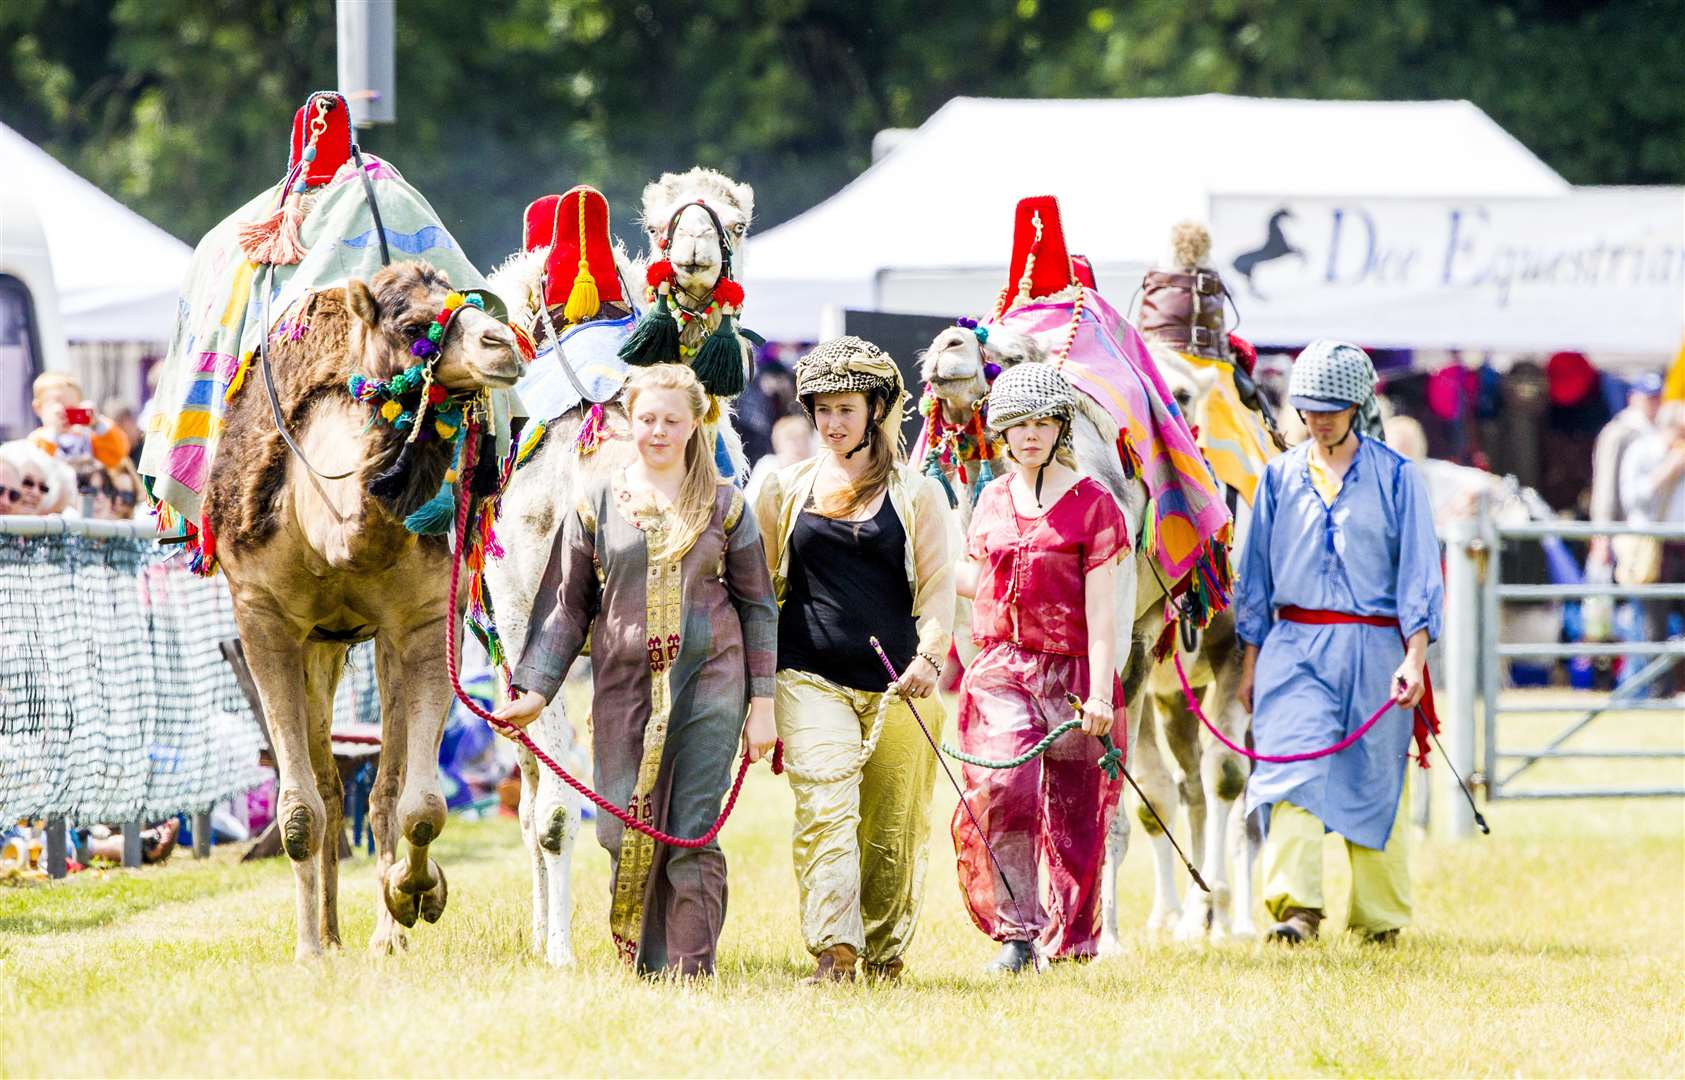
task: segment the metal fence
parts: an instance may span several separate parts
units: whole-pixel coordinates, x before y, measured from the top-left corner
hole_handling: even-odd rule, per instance
[[[1685,784],[1641,785],[1519,786],[1517,781],[1542,762],[1570,759],[1685,759],[1685,750],[1629,746],[1586,748],[1568,743],[1611,713],[1664,712],[1678,718],[1685,731],[1685,702],[1676,696],[1652,699],[1645,696],[1685,658],[1685,637],[1645,641],[1528,643],[1501,640],[1502,611],[1505,604],[1563,603],[1596,598],[1658,602],[1685,600],[1685,583],[1542,585],[1507,583],[1504,579],[1505,556],[1520,545],[1549,539],[1584,540],[1600,536],[1632,535],[1685,542],[1685,526],[1616,526],[1567,521],[1501,525],[1493,521],[1483,500],[1475,519],[1453,523],[1444,530],[1447,602],[1444,656],[1448,752],[1463,775],[1474,774],[1489,800],[1685,796]],[[1504,667],[1512,660],[1617,656],[1643,658],[1643,666],[1611,693],[1576,693],[1568,700],[1544,702],[1520,700],[1503,686]],[[1504,716],[1518,714],[1560,714],[1571,718],[1540,746],[1518,747],[1505,741]],[[1471,809],[1458,798],[1447,800],[1452,835],[1467,836],[1473,829]],[[1480,734],[1480,770],[1475,771],[1477,728]]]
[[[48,517],[0,517],[0,747],[0,820],[49,819],[49,863],[62,856],[63,824],[123,823],[138,862],[139,821],[194,813],[196,848],[212,804],[261,782],[268,774],[257,765],[264,736],[220,647],[237,636],[226,581],[193,575],[147,524]],[[379,705],[370,645],[353,648],[333,706],[336,723],[378,721]]]

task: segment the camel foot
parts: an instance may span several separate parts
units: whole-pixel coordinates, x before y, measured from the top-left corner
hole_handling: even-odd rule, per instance
[[[1204,940],[1212,925],[1212,907],[1202,893],[1199,897],[1190,898],[1185,904],[1173,932],[1174,939],[1180,942],[1192,942]]]
[[[547,966],[554,968],[573,968],[575,960],[570,940],[565,937],[559,937],[549,941],[546,946],[544,955]]]
[[[1103,932],[1097,950],[1100,957],[1109,957],[1121,955],[1125,950],[1115,927],[1108,927]]]
[[[295,946],[294,962],[298,964],[312,964],[321,960],[323,954],[321,944],[313,942],[299,941]]]
[[[383,882],[383,896],[387,909],[403,928],[413,928],[419,918],[433,924],[442,916],[447,900],[447,887],[444,875],[436,861],[429,859],[426,876],[417,881],[408,881],[406,864],[398,863],[389,868]]]
[[[283,847],[289,858],[295,862],[301,862],[311,857],[312,815],[307,807],[300,805],[294,807],[288,814],[282,831]]]
[[[408,936],[393,922],[381,919],[370,939],[369,950],[372,955],[390,956],[406,951],[408,947]]]
[[[1149,916],[1146,927],[1150,935],[1162,935],[1171,932],[1180,916],[1180,909],[1176,907],[1166,907],[1161,909],[1155,908]]]

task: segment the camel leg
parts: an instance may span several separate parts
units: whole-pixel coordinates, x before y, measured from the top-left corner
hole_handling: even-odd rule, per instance
[[[547,873],[535,826],[535,822],[539,764],[530,752],[523,747],[518,751],[522,785],[519,807],[519,814],[523,843],[528,855],[531,877],[531,934],[530,947],[540,957],[544,956],[548,937],[548,884]]]
[[[343,782],[333,756],[331,738],[333,696],[343,667],[345,651],[343,646],[309,643],[304,646],[306,691],[312,769],[325,811],[323,840],[317,853],[319,861],[320,931],[324,948],[338,948],[341,944],[337,911],[339,845],[343,827],[344,795]]]
[[[1236,874],[1233,884],[1228,935],[1235,938],[1250,939],[1257,935],[1253,913],[1254,905],[1253,884],[1256,864],[1263,844],[1263,836],[1256,822],[1246,817],[1244,800],[1238,800],[1232,805],[1230,836],[1232,840]]]
[[[1180,776],[1177,789],[1187,813],[1190,858],[1201,870],[1202,877],[1210,884],[1209,868],[1214,861],[1220,861],[1223,846],[1220,840],[1222,824],[1225,819],[1221,813],[1212,813],[1204,783],[1205,764],[1208,759],[1200,743],[1201,726],[1178,689],[1175,694],[1162,696],[1158,703],[1165,716],[1165,738],[1177,760]],[[1177,941],[1203,940],[1211,923],[1216,888],[1209,894],[1190,883],[1175,930]],[[1213,829],[1219,838],[1213,842]]]
[[[435,923],[442,914],[448,894],[443,871],[428,856],[428,848],[444,828],[447,808],[436,768],[437,753],[452,693],[438,646],[442,615],[414,627],[383,630],[377,637],[377,663],[382,687],[394,686],[397,710],[403,717],[402,738],[383,741],[383,752],[400,755],[402,783],[397,808],[398,831],[408,842],[407,858],[391,867],[382,880],[387,908],[403,927],[413,927],[418,917]]]
[[[1121,805],[1114,815],[1108,830],[1106,864],[1102,869],[1102,901],[1103,927],[1099,950],[1102,955],[1112,955],[1121,951],[1117,905],[1117,878],[1128,850],[1131,830],[1129,815]],[[1150,733],[1150,720],[1144,716],[1147,708],[1146,679],[1149,661],[1148,645],[1137,633],[1129,641],[1129,658],[1122,671],[1124,700],[1127,704],[1127,749],[1125,766],[1134,774],[1139,756],[1138,746],[1144,732]]]
[[[540,764],[535,791],[534,823],[539,859],[543,866],[547,888],[545,922],[544,954],[547,964],[554,967],[570,967],[574,961],[571,937],[573,898],[571,887],[571,866],[574,846],[581,827],[579,797],[545,767]],[[554,760],[565,764],[571,754],[573,743],[573,729],[560,702],[547,707],[538,720],[538,742]]]
[[[376,881],[383,883],[396,858],[396,805],[402,782],[402,755],[395,749],[403,743],[405,726],[395,704],[395,696],[383,682],[381,687],[383,752],[379,760],[370,796],[369,822],[376,849]],[[376,902],[375,925],[369,947],[372,953],[384,955],[401,951],[407,947],[407,937],[384,901],[384,888]],[[384,746],[389,740],[394,748],[391,752],[384,752]]]
[[[280,780],[276,811],[284,850],[292,863],[295,875],[295,959],[304,960],[320,955],[319,867],[314,855],[324,841],[327,812],[313,770],[305,681],[302,677],[306,651],[281,612],[260,597],[237,597],[234,607],[237,625],[269,730]]]
[[[1134,775],[1144,797],[1165,820],[1166,825],[1173,827],[1177,793],[1168,762],[1158,740],[1159,714],[1148,694],[1135,756]],[[1155,877],[1154,900],[1148,922],[1149,931],[1157,932],[1169,929],[1175,924],[1180,908],[1176,877],[1180,868],[1169,841],[1158,821],[1146,807],[1138,802],[1136,809],[1138,821],[1145,829],[1153,849]]]

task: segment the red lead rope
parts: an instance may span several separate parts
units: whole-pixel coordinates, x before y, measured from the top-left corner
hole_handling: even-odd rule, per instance
[[[742,759],[733,784],[721,813],[705,833],[695,838],[675,837],[639,820],[570,774],[548,755],[518,726],[499,719],[470,700],[460,684],[457,647],[458,618],[457,599],[461,567],[466,551],[469,510],[472,500],[469,481],[478,447],[479,423],[470,420],[465,424],[463,458],[459,472],[459,494],[456,512],[455,543],[447,604],[447,668],[454,693],[469,711],[522,745],[563,782],[625,825],[666,845],[683,848],[702,848],[713,842],[733,811],[750,764],[747,753]]]

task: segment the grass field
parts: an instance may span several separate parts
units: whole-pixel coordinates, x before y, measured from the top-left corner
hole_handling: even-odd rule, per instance
[[[587,831],[577,850],[576,971],[552,972],[528,954],[526,870],[514,821],[452,822],[436,851],[450,876],[451,904],[440,924],[415,930],[408,955],[377,959],[365,953],[376,895],[369,860],[354,861],[341,888],[347,949],[309,967],[291,962],[291,872],[282,860],[240,866],[230,848],[199,864],[181,853],[163,868],[83,874],[62,885],[0,888],[0,1073],[227,1075],[515,1074],[764,1075],[1680,1075],[1685,1072],[1685,810],[1677,800],[1502,803],[1487,810],[1494,835],[1459,843],[1425,840],[1414,851],[1418,922],[1392,951],[1362,947],[1342,933],[1339,900],[1322,943],[1295,952],[1251,942],[1193,949],[1130,933],[1123,956],[1000,983],[979,974],[994,950],[963,915],[944,828],[953,794],[939,790],[925,918],[902,986],[811,989],[795,985],[810,963],[799,941],[788,839],[792,803],[785,783],[756,768],[723,841],[731,867],[731,901],[717,980],[693,987],[639,982],[616,963],[606,935],[606,857]],[[1680,718],[1651,712],[1587,739],[1679,747]],[[1140,927],[1149,905],[1149,858],[1139,845],[1126,861],[1122,890],[1126,927]],[[1551,766],[1564,783],[1610,778],[1623,762]],[[1642,782],[1679,781],[1684,764],[1644,764]],[[1514,726],[1516,745],[1540,745],[1549,730],[1524,718]],[[1329,848],[1329,896],[1343,898],[1346,876]]]

